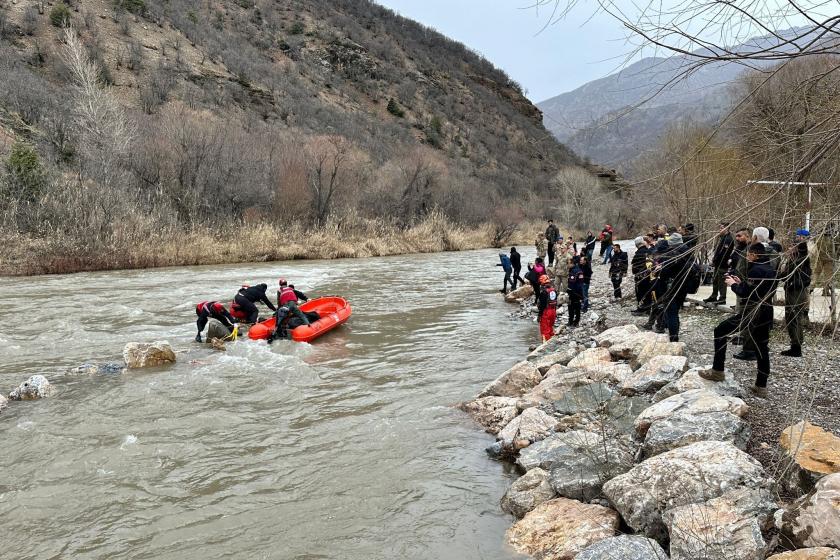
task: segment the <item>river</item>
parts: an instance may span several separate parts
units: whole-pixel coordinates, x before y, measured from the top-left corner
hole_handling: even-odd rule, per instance
[[[218,558],[313,559],[514,559],[502,540],[512,520],[497,503],[515,476],[482,452],[493,439],[451,405],[474,396],[482,386],[521,358],[538,336],[535,324],[513,318],[497,292],[502,276],[495,250],[480,251],[353,260],[313,261],[108,272],[26,278],[0,278],[0,307],[7,313],[0,335],[0,389],[6,393],[30,375],[45,374],[57,389],[52,399],[11,404],[0,416],[0,534],[4,535],[2,558],[145,559],[209,560]],[[355,309],[350,323],[312,344],[239,341],[222,354],[194,344],[195,303],[206,298],[228,301],[241,283],[275,282],[281,275],[312,295],[344,295]],[[169,340],[179,356],[172,368],[134,371],[121,375],[67,376],[67,370],[84,362],[118,361],[125,342]]]

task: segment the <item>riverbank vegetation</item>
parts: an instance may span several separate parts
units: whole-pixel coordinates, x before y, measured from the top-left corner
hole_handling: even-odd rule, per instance
[[[20,3],[0,6],[0,169],[0,225],[7,242],[0,251],[5,273],[221,262],[291,256],[345,256],[488,246],[504,242],[511,224],[548,217],[559,168],[578,169],[578,159],[544,130],[539,111],[526,99],[516,83],[477,54],[431,30],[370,2],[223,2],[198,6],[191,2],[112,2],[103,0],[41,8]]]

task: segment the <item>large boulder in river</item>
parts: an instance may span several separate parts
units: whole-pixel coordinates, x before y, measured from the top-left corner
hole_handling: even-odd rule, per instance
[[[459,404],[458,407],[465,412],[475,421],[483,426],[488,433],[496,434],[506,425],[517,416],[518,412],[516,405],[516,399],[511,397],[502,397],[490,396],[477,399]]]
[[[523,517],[539,505],[556,497],[555,493],[548,480],[549,473],[542,469],[536,468],[529,471],[514,482],[501,500],[501,508],[519,518]]]
[[[222,340],[226,339],[230,335],[230,331],[219,321],[215,319],[210,319],[208,323],[205,339],[209,342],[214,338]]]
[[[9,400],[15,401],[30,400],[35,400],[46,397],[49,397],[52,392],[52,386],[44,375],[33,375],[9,393]]]
[[[481,397],[493,396],[512,397],[519,397],[534,387],[542,381],[542,376],[532,362],[524,361],[516,364],[485,387],[478,396]]]
[[[654,392],[668,384],[679,379],[688,367],[687,358],[683,356],[667,355],[660,355],[653,358],[637,369],[619,385],[620,392],[626,395]]]
[[[616,512],[603,506],[588,504],[563,498],[559,498],[542,503],[510,528],[506,534],[507,541],[516,551],[539,559],[552,560],[572,560],[581,551],[592,544],[616,534],[619,524],[619,518]]]
[[[840,560],[840,550],[826,547],[816,547],[812,548],[800,549],[793,551],[785,552],[773,555],[767,558],[767,560]]]
[[[644,438],[648,430],[653,423],[679,414],[688,414],[699,415],[717,412],[727,412],[740,417],[744,417],[750,408],[745,402],[736,397],[723,396],[706,390],[695,390],[675,395],[650,406],[637,417],[635,424],[638,437]]]
[[[727,370],[723,381],[718,382],[704,379],[698,374],[706,368],[700,367],[689,369],[680,378],[673,382],[669,383],[657,391],[652,398],[653,402],[658,402],[674,395],[692,390],[703,389],[727,396],[743,397],[743,390],[741,385],[735,378],[734,374]]]
[[[602,540],[588,547],[575,556],[575,560],[668,560],[668,556],[657,541],[636,535],[621,535]]]
[[[771,526],[772,515],[777,506],[769,491],[760,489],[739,488],[703,503],[680,506],[667,510],[662,516],[669,530],[671,560],[693,560],[701,558],[736,560],[763,560],[767,551],[767,544],[761,534]]]
[[[547,414],[538,408],[528,408],[499,431],[497,438],[505,449],[520,449],[549,436],[555,429],[558,423],[557,419]]]
[[[840,548],[840,472],[826,476],[818,481],[812,491],[789,506],[776,512],[775,523],[785,541],[796,547],[827,547]]]
[[[587,349],[582,352],[568,363],[568,367],[573,368],[579,368],[592,366],[596,366],[602,363],[611,362],[611,356],[609,350],[605,348],[598,347]]]
[[[167,365],[176,362],[176,356],[168,342],[162,341],[158,341],[151,343],[129,343],[125,345],[123,352],[123,357],[127,368],[131,369]]]
[[[840,472],[840,438],[807,421],[802,421],[787,428],[781,433],[780,442],[787,463],[784,483],[790,492],[805,493],[812,489],[818,480],[828,475]]]
[[[634,452],[627,443],[618,438],[613,438],[600,433],[577,430],[572,430],[555,434],[522,450],[517,462],[524,469],[542,468],[550,473],[550,483],[558,495],[584,501],[588,501],[600,495],[603,484],[613,477],[630,469],[634,462]]]
[[[728,442],[704,441],[675,449],[647,459],[627,472],[612,479],[603,485],[603,492],[631,528],[661,542],[665,542],[669,536],[662,515],[666,510],[685,505],[702,503],[720,496],[728,491],[743,487],[755,489],[771,488],[773,482],[767,478],[762,467],[755,459]]]

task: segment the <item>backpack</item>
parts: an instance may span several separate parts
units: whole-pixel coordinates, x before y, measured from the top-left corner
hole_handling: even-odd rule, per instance
[[[698,261],[695,258],[690,265],[685,281],[686,294],[695,294],[697,293],[702,282],[702,268]]]

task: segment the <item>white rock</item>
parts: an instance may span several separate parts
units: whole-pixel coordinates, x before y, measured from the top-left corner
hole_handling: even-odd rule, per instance
[[[520,518],[539,505],[554,498],[555,493],[548,481],[549,473],[542,469],[536,468],[531,470],[515,481],[503,497],[501,501],[501,508],[519,518]]]
[[[524,441],[530,444],[541,440],[549,436],[555,429],[557,425],[557,419],[547,414],[538,408],[528,408],[504,427],[498,434],[497,439],[501,441],[502,445],[507,448],[512,448],[515,442]]]
[[[458,407],[465,412],[474,420],[485,428],[487,432],[495,434],[517,416],[518,412],[516,405],[516,399],[511,397],[500,397],[493,396],[480,398],[460,404]]]
[[[622,394],[631,395],[639,393],[653,392],[668,384],[680,378],[687,369],[688,363],[687,358],[683,356],[659,355],[654,357],[636,370],[618,386]]]
[[[542,376],[532,362],[524,361],[516,364],[511,368],[503,373],[483,389],[478,397],[496,396],[511,397],[519,397],[534,387],[542,381]]]
[[[164,341],[158,341],[151,343],[129,343],[124,347],[123,356],[127,369],[161,366],[170,364],[176,362],[176,356],[168,342]]]
[[[608,349],[598,347],[585,350],[568,363],[568,367],[573,368],[577,368],[591,366],[595,366],[607,362],[611,362],[611,355]]]
[[[736,397],[723,396],[713,392],[704,390],[694,390],[678,394],[663,400],[645,409],[637,418],[635,422],[636,431],[639,438],[644,438],[652,423],[672,416],[676,414],[701,414],[713,412],[728,412],[740,417],[744,417],[750,408],[745,402]]]

